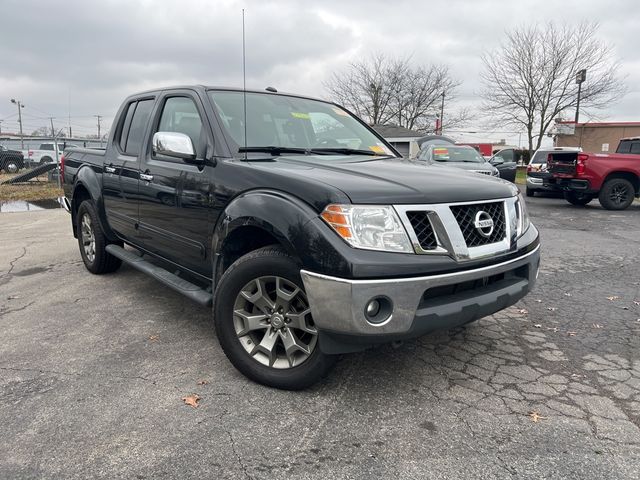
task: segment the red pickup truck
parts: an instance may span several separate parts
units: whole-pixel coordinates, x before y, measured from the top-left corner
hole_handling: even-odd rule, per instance
[[[615,154],[572,152],[553,152],[548,155],[548,170],[554,176],[547,180],[550,185],[554,185],[564,191],[565,199],[573,205],[585,205],[597,197],[604,208],[610,210],[622,210],[628,208],[633,202],[635,197],[640,197],[640,137],[621,139]]]

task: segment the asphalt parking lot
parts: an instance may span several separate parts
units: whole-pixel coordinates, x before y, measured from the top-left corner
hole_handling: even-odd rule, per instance
[[[537,289],[515,307],[461,329],[434,334],[395,348],[391,346],[343,357],[327,380],[307,391],[294,393],[269,389],[247,381],[227,361],[217,343],[208,311],[128,267],[107,276],[93,276],[84,269],[64,210],[0,214],[0,478],[230,478],[332,478],[640,478],[640,203],[623,212],[605,212],[596,201],[586,208],[574,208],[559,198],[528,199],[529,210],[543,237],[543,262]],[[185,405],[181,398],[196,393],[201,399],[197,409]]]

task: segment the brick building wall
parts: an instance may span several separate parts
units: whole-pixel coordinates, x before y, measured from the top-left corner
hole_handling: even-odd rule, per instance
[[[614,153],[621,138],[640,136],[640,122],[611,122],[609,123],[578,123],[576,127],[573,135],[557,134],[556,139],[555,146],[562,147],[582,147],[583,151],[601,153]]]

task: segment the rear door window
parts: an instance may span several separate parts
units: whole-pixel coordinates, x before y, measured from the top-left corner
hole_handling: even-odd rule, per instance
[[[131,122],[131,124],[126,142],[126,146],[124,150],[126,154],[135,156],[139,155],[143,140],[143,136],[154,104],[154,99],[138,101]]]
[[[126,143],[129,130],[131,123],[132,118],[136,107],[137,102],[133,102],[129,104],[121,129],[118,143],[122,151],[124,151],[126,147]]]

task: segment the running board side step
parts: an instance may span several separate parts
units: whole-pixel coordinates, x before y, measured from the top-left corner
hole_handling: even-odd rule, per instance
[[[112,244],[106,245],[106,251],[110,254],[120,259],[125,263],[142,272],[150,276],[194,301],[204,306],[211,306],[213,298],[212,294],[192,283],[179,277],[168,271],[149,262],[138,255],[119,246]]]

